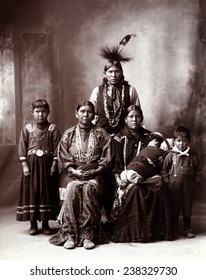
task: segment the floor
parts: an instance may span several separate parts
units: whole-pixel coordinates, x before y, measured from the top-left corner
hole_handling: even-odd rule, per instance
[[[83,263],[106,262],[110,264],[115,261],[116,263],[124,261],[126,263],[140,262],[149,264],[150,260],[160,261],[161,263],[167,260],[172,261],[183,261],[196,262],[206,260],[206,203],[203,201],[195,201],[193,208],[193,229],[196,234],[195,239],[187,239],[181,233],[177,240],[173,241],[161,241],[150,243],[126,243],[122,244],[112,243],[96,246],[96,248],[89,251],[82,248],[76,248],[73,250],[67,250],[60,246],[54,246],[47,241],[49,237],[42,234],[35,236],[31,236],[28,234],[29,222],[17,222],[15,219],[15,207],[5,207],[1,208],[0,221],[1,228],[0,231],[0,260],[1,272],[5,262],[3,261],[14,261],[18,260],[31,261],[49,261],[50,264],[54,260],[61,262],[67,261],[75,263]],[[58,229],[55,222],[50,222],[50,226],[54,229]],[[10,262],[6,262],[7,267]]]
[[[71,257],[74,259],[85,259],[89,258],[94,259],[99,258],[104,259],[120,259],[125,258],[132,259],[141,255],[141,259],[158,259],[166,258],[189,259],[200,259],[206,256],[206,204],[203,202],[195,202],[193,208],[193,229],[197,236],[193,239],[187,239],[182,235],[175,241],[160,241],[153,243],[141,243],[119,244],[113,243],[97,246],[94,250],[88,251],[83,248],[76,248],[71,251],[67,250],[60,246],[54,246],[48,242],[48,236],[41,234],[35,236],[31,236],[28,234],[29,222],[17,222],[15,219],[15,208],[11,207],[5,207],[1,209],[0,220],[1,227],[0,234],[0,250],[1,252],[0,259],[8,260],[31,259],[52,259],[66,259]],[[55,222],[50,222],[50,226],[55,229],[57,227]]]

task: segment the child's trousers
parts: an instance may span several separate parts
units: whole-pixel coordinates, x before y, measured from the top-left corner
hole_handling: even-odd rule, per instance
[[[180,177],[176,178],[172,177],[167,186],[168,194],[168,198],[170,203],[171,211],[172,227],[173,231],[177,233],[178,231],[178,223],[179,217],[182,211],[182,213],[184,226],[185,231],[191,228],[191,223],[192,207],[196,185],[195,181],[184,180]]]

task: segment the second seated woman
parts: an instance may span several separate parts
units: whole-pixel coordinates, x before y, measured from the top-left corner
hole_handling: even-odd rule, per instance
[[[113,242],[126,242],[149,241],[157,237],[158,234],[163,235],[166,240],[169,230],[169,210],[167,207],[166,196],[162,187],[162,177],[157,175],[146,180],[131,186],[123,203],[121,203],[113,208],[108,225],[111,230],[112,238]],[[120,173],[124,170],[126,170],[129,164],[138,153],[147,145],[150,140],[150,131],[142,127],[143,115],[141,108],[135,105],[131,105],[126,109],[125,126],[114,138],[113,143],[113,148],[115,159],[114,176],[115,176],[118,189],[124,190],[126,186],[124,180],[121,180]]]
[[[110,145],[111,143],[110,137],[104,129],[95,127],[92,123],[95,114],[94,105],[89,101],[84,101],[79,104],[75,114],[78,121],[77,125],[65,131],[59,145],[58,154],[58,161],[60,170],[68,177],[67,193],[62,208],[62,225],[58,232],[49,239],[50,243],[57,245],[62,245],[67,249],[72,249],[76,246],[82,246],[86,249],[93,249],[95,245],[103,242],[102,238],[101,223],[100,201],[104,188],[103,173],[110,163],[111,157]]]

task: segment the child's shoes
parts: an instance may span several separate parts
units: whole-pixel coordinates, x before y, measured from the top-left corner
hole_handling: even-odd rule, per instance
[[[38,233],[38,228],[37,223],[38,222],[34,221],[29,222],[31,223],[31,226],[29,230],[29,234],[32,235],[37,235]]]
[[[52,234],[51,233],[51,230],[49,226],[47,219],[46,221],[42,221],[42,230],[43,234],[48,235]]]
[[[195,236],[195,234],[191,231],[193,230],[189,229],[185,231],[185,236],[188,238],[194,238]]]

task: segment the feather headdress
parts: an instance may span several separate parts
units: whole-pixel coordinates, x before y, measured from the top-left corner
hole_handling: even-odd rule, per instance
[[[123,63],[131,61],[133,59],[130,57],[126,57],[124,52],[119,46],[115,46],[111,47],[105,46],[106,47],[102,48],[101,49],[100,55],[108,61],[111,62],[119,62],[119,63],[123,62]]]

